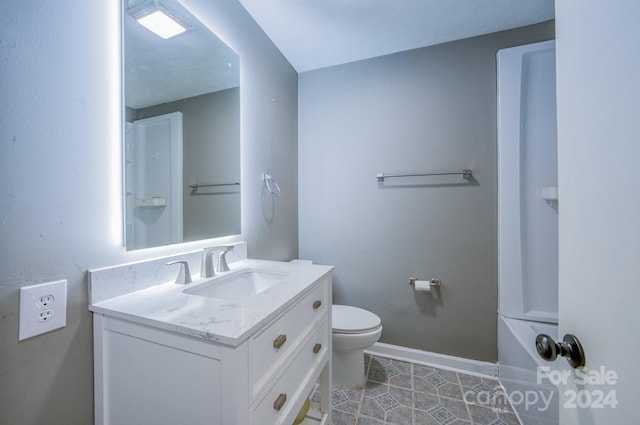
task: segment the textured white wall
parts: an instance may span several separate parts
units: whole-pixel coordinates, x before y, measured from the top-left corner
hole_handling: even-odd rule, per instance
[[[0,3],[0,417],[0,424],[43,424],[85,425],[93,422],[92,341],[91,316],[87,309],[85,270],[199,248],[203,243],[125,253],[123,246],[120,192],[120,117],[119,2],[115,0],[101,2],[9,0]],[[288,260],[297,256],[297,74],[236,1],[184,1],[241,56],[243,230],[251,258]],[[19,287],[57,279],[68,279],[68,312],[66,328],[17,343]],[[263,209],[262,185],[257,176],[264,171],[275,175],[284,192],[272,208]]]

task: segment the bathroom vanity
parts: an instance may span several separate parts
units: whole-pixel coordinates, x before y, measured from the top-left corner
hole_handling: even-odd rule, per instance
[[[301,407],[320,379],[321,407],[309,413],[303,424],[329,424],[331,376],[331,266],[244,260],[231,265],[231,271],[185,285],[167,282],[137,290],[125,282],[122,290],[99,288],[107,281],[90,275],[90,308],[94,317],[95,425],[146,424],[261,425],[292,424]],[[108,298],[104,293],[119,294]]]

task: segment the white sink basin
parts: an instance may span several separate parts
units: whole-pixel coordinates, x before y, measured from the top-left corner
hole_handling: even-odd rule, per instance
[[[187,294],[232,301],[243,301],[255,296],[274,286],[286,280],[290,274],[286,273],[280,273],[251,269],[234,271],[227,275],[212,278],[212,280],[199,284],[192,288],[185,289],[183,292]]]

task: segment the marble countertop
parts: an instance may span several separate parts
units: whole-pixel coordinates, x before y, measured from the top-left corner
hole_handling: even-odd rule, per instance
[[[206,279],[194,278],[193,283],[184,285],[167,282],[90,304],[89,309],[93,312],[179,333],[201,338],[226,345],[237,346],[291,305],[310,290],[314,283],[331,273],[334,267],[321,265],[255,260],[241,260],[230,265],[231,272],[219,273],[216,277]],[[208,285],[216,280],[221,280],[230,275],[237,273],[241,270],[255,270],[283,275],[281,282],[253,296],[240,301],[225,300],[187,293],[202,285]]]

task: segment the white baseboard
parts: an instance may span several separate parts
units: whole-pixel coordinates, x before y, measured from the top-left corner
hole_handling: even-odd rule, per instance
[[[420,364],[475,375],[490,377],[494,378],[498,376],[498,366],[496,363],[486,362],[447,355],[419,350],[400,346],[377,342],[368,349],[365,350],[366,353],[383,357]]]

